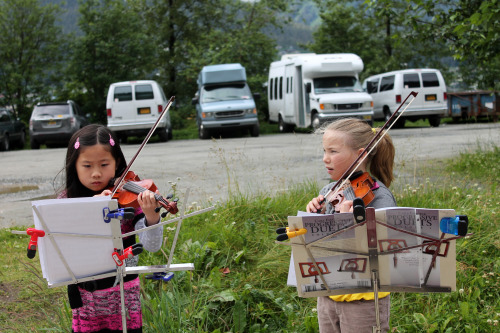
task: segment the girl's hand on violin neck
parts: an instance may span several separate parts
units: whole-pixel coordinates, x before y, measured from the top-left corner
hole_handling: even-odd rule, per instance
[[[112,191],[108,189],[104,189],[102,193],[94,195],[95,196],[110,196],[112,193]]]
[[[322,195],[317,196],[319,197],[314,198],[308,203],[306,207],[306,211],[310,213],[312,212],[315,213],[319,210],[322,210],[322,206],[321,202],[325,201],[324,200],[324,196]]]
[[[146,190],[137,195],[137,200],[145,215],[146,219],[146,226],[150,226],[158,223],[160,219],[160,213],[155,211],[155,209],[160,206],[155,198],[154,193],[148,190]],[[160,191],[156,191],[157,195]]]

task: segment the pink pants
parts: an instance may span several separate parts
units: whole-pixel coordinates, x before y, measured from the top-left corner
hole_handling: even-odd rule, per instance
[[[318,297],[317,304],[317,310],[320,333],[372,333],[372,329],[376,324],[375,302],[373,300],[369,301],[364,300],[348,302],[336,302],[328,297]],[[389,329],[390,305],[390,295],[379,300],[379,308],[381,332],[387,332]]]

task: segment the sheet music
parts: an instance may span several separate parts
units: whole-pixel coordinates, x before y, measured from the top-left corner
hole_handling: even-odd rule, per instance
[[[361,288],[371,288],[371,272],[366,224],[355,227],[353,213],[347,213],[331,215],[315,214],[304,214],[300,212],[295,216],[288,216],[289,229],[305,228],[308,232],[302,237],[295,237],[290,240],[292,244],[292,253],[287,284],[296,286],[301,297],[310,297],[343,294],[343,289],[352,291]],[[440,238],[439,222],[442,218],[456,215],[453,209],[430,209],[402,207],[375,209],[376,220],[399,229],[395,230],[380,224],[376,224],[377,252],[377,262],[380,282],[382,286],[395,286],[421,288],[431,265],[433,250],[432,246],[425,246],[426,242],[434,241]],[[425,286],[430,287],[450,287],[453,291],[456,286],[455,255],[455,242],[451,241],[441,247]],[[312,255],[325,280],[323,281],[317,271],[310,254]],[[400,249],[413,246],[416,248],[400,251]],[[340,231],[334,238],[327,236]],[[330,292],[326,288],[325,283],[329,286]],[[430,236],[433,240],[425,239]],[[395,253],[389,251],[399,251]]]
[[[112,200],[108,197],[90,197],[88,198],[54,199],[36,201],[32,202],[35,228],[46,231],[46,236],[38,239],[38,250],[43,276],[47,280],[49,285],[63,283],[72,284],[72,273],[77,279],[110,272],[116,271],[116,265],[111,255],[114,249],[113,242],[113,236],[110,223],[103,222],[103,210],[106,206],[112,210],[118,208],[116,200]],[[50,239],[47,233],[51,234],[54,243],[59,248],[63,258],[60,257],[59,252]],[[78,234],[73,236],[67,234]],[[64,261],[68,264],[67,268]]]

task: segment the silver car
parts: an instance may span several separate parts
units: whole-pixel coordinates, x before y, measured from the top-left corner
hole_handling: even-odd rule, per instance
[[[79,106],[73,101],[69,100],[65,102],[45,103],[38,103],[35,107],[32,113],[29,125],[30,139],[30,144],[32,149],[39,149],[41,144],[50,144],[67,145],[71,137],[75,132],[89,123],[87,117],[82,115]]]

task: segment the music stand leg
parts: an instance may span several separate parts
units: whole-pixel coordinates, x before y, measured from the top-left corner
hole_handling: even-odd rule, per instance
[[[120,274],[120,292],[121,304],[122,324],[122,328],[124,333],[127,333],[127,321],[126,323],[127,315],[127,310],[125,306],[124,287],[124,277],[123,272],[124,274],[124,268],[120,267],[119,271],[118,269],[118,274]]]
[[[372,270],[372,276],[371,276],[374,293],[375,314],[376,316],[376,326],[373,326],[372,331],[372,333],[381,333],[380,318],[379,300],[378,295],[378,282],[379,284],[378,275],[378,271],[376,270]]]

